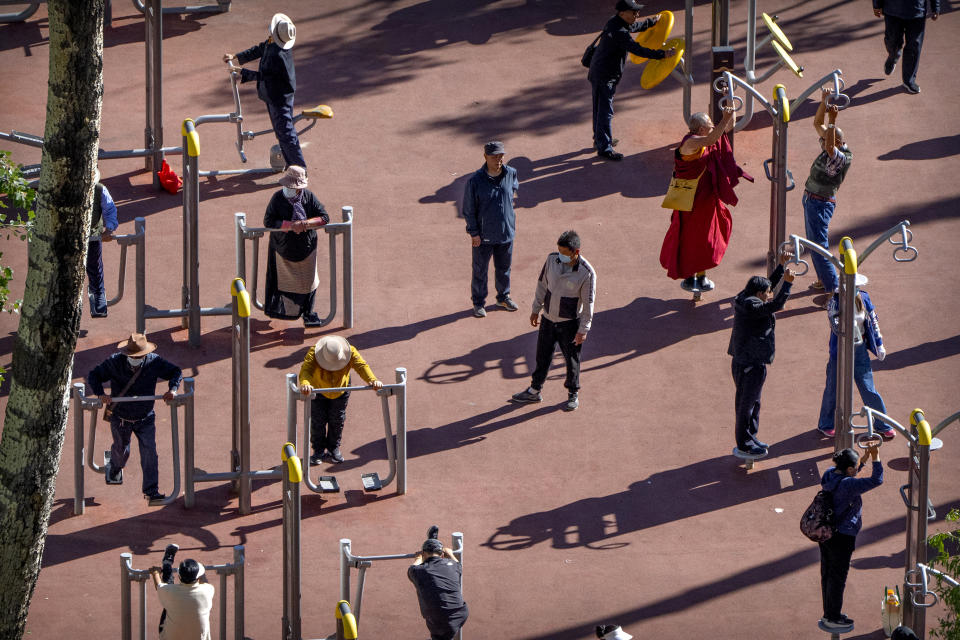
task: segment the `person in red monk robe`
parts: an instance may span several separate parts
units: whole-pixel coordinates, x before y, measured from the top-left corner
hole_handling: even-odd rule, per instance
[[[726,205],[736,205],[738,200],[733,188],[737,185],[741,176],[752,182],[753,178],[744,172],[736,163],[731,145],[725,133],[732,129],[734,122],[732,109],[724,109],[724,115],[716,127],[708,115],[702,112],[693,114],[689,121],[690,132],[684,137],[675,153],[675,177],[685,179],[699,178],[692,211],[673,211],[670,224],[661,249],[660,262],[671,279],[683,279],[680,286],[686,290],[710,291],[716,287],[706,276],[706,270],[719,266],[729,241],[732,225],[731,215]]]

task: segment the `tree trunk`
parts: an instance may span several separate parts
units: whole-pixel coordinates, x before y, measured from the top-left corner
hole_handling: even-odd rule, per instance
[[[13,346],[11,384],[0,446],[0,639],[19,639],[23,637],[29,604],[38,578],[68,414],[68,392],[82,309],[81,292],[93,194],[93,174],[97,156],[102,95],[102,65],[104,0],[49,0],[49,82],[37,214],[30,244],[21,319]]]

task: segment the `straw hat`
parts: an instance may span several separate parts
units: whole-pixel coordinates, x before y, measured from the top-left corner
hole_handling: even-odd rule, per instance
[[[347,340],[339,336],[322,336],[315,345],[315,361],[322,368],[329,371],[338,371],[343,369],[348,366],[351,358],[351,347]]]
[[[127,339],[117,344],[117,347],[125,356],[136,357],[144,356],[152,352],[156,349],[156,345],[148,341],[144,334],[135,333],[130,335]]]
[[[296,39],[296,27],[290,18],[286,15],[282,13],[276,13],[272,18],[270,24],[270,33],[273,37],[276,44],[286,51],[293,47]]]

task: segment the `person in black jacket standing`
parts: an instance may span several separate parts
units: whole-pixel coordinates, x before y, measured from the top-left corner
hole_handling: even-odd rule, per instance
[[[610,18],[604,28],[591,61],[588,78],[592,85],[593,107],[593,137],[598,156],[615,161],[621,160],[624,155],[612,150],[617,141],[612,136],[613,98],[622,75],[626,57],[628,52],[645,58],[660,59],[673,55],[675,50],[648,49],[637,44],[630,35],[650,28],[658,22],[659,15],[637,22],[643,5],[631,0],[618,0],[615,6],[617,14]]]
[[[746,286],[736,297],[734,303],[734,325],[727,354],[732,355],[732,374],[736,387],[735,405],[736,415],[736,426],[735,431],[737,448],[745,454],[757,456],[766,454],[768,445],[757,439],[761,393],[766,375],[766,365],[773,362],[775,351],[775,313],[783,308],[789,295],[795,273],[783,266],[790,254],[784,253],[770,279],[760,276],[752,276]]]
[[[921,91],[915,81],[924,37],[926,18],[928,14],[927,0],[873,0],[873,8],[875,17],[883,17],[885,21],[884,44],[888,54],[884,66],[885,75],[890,75],[896,67],[896,63],[903,51],[902,85],[909,94],[916,94]],[[934,21],[938,19],[940,11],[940,0],[930,0],[930,16]]]
[[[283,13],[277,13],[271,19],[268,39],[238,54],[224,54],[223,61],[229,63],[235,59],[241,65],[256,59],[260,60],[258,71],[241,69],[241,82],[256,80],[258,97],[265,102],[276,137],[287,165],[306,166],[293,120],[294,95],[296,87],[295,70],[292,49],[296,39],[296,28],[291,19]],[[229,69],[234,72],[232,64]]]

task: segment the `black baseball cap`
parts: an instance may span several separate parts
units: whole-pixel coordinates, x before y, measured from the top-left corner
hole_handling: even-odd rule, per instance
[[[616,11],[626,11],[630,10],[634,11],[638,11],[642,9],[644,5],[639,3],[634,0],[618,0],[615,6]]]

